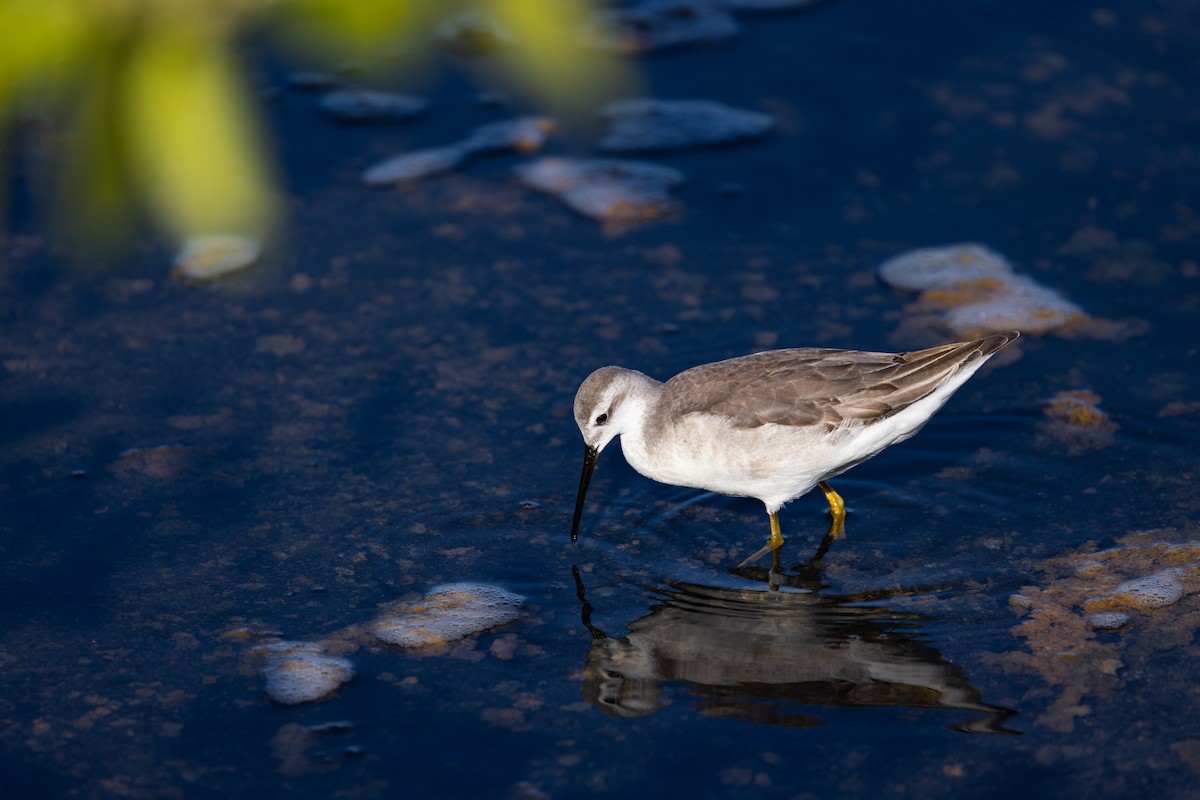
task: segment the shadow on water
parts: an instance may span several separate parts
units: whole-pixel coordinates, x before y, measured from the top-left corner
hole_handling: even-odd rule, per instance
[[[1017,734],[1004,724],[1018,712],[985,702],[963,672],[928,644],[918,627],[924,615],[892,610],[878,604],[913,591],[902,589],[841,595],[824,593],[818,557],[796,568],[780,569],[780,553],[775,550],[772,568],[736,567],[729,572],[766,587],[736,588],[672,581],[649,589],[658,602],[643,616],[628,623],[626,636],[612,637],[595,624],[579,567],[571,567],[584,624],[594,639],[585,666],[584,698],[613,717],[651,716],[663,708],[662,686],[670,681],[685,684],[702,716],[786,727],[809,728],[826,724],[815,708],[922,708],[982,712],[980,716],[950,727],[961,732]]]

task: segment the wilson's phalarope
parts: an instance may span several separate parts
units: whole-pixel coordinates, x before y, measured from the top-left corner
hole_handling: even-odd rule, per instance
[[[770,517],[770,549],[783,543],[777,512],[784,504],[820,485],[831,508],[830,538],[835,538],[844,526],[845,504],[826,481],[916,433],[986,360],[1019,336],[1018,332],[1007,333],[900,354],[817,348],[775,350],[693,367],[663,383],[634,370],[609,365],[595,371],[582,383],[574,402],[574,417],[585,441],[585,454],[571,534],[576,541],[588,486],[599,453],[617,435],[627,462],[640,473],[659,482],[762,500]]]

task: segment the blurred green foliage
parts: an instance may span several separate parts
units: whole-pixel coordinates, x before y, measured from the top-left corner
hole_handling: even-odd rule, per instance
[[[47,144],[61,167],[58,211],[94,232],[122,231],[135,212],[146,212],[168,233],[181,239],[210,231],[265,236],[276,216],[273,183],[250,82],[237,50],[250,36],[283,40],[306,58],[385,63],[387,54],[422,52],[434,43],[436,26],[450,14],[468,11],[495,22],[515,42],[496,56],[537,101],[555,113],[579,111],[621,79],[621,69],[602,53],[582,47],[573,34],[591,11],[585,0],[55,0],[0,0],[0,131],[19,118],[48,122],[46,129],[63,134]]]

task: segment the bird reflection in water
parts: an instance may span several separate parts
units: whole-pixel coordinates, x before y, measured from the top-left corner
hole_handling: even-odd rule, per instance
[[[824,722],[811,711],[821,707],[942,708],[978,712],[970,721],[952,726],[955,730],[979,733],[1013,733],[1003,723],[1017,712],[984,702],[959,667],[946,661],[917,630],[921,615],[859,604],[910,593],[902,590],[845,596],[823,595],[819,567],[813,563],[790,571],[780,570],[777,550],[772,569],[737,567],[735,575],[769,584],[767,589],[740,589],[675,582],[651,588],[658,600],[649,613],[629,624],[625,637],[612,638],[595,626],[579,568],[572,568],[584,624],[594,637],[585,670],[584,698],[614,717],[650,716],[664,706],[663,683],[680,681],[698,701],[698,709],[703,715],[790,727],[817,727]]]

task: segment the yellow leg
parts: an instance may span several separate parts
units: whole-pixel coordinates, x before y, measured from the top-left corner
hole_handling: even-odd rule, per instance
[[[769,513],[771,533],[769,541],[753,554],[742,562],[738,567],[744,567],[755,562],[766,554],[771,553],[774,561],[778,559],[780,550],[784,542],[777,513]]]
[[[844,500],[840,496],[828,483],[823,481],[818,484],[825,495],[830,507],[831,523],[829,536],[836,539],[844,530],[844,522],[846,513]]]
[[[784,542],[777,513],[769,513],[771,534],[769,545],[771,549],[778,549]]]

